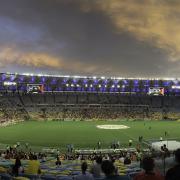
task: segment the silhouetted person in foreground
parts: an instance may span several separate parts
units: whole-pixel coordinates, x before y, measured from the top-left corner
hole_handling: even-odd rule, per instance
[[[96,162],[94,163],[93,164],[91,168],[90,172],[93,174],[94,178],[100,178],[102,175],[102,171],[101,167],[102,161],[102,157],[101,156],[97,156],[96,158]]]
[[[14,176],[18,176],[21,166],[21,162],[18,156],[15,161],[15,164],[12,168],[12,173]]]
[[[83,162],[81,166],[82,173],[74,178],[76,180],[94,180],[93,176],[91,176],[93,175],[87,172],[86,171],[88,166],[86,162]]]
[[[142,161],[142,166],[144,170],[145,171],[141,172],[134,177],[134,180],[164,180],[164,178],[161,174],[154,171],[155,164],[154,163],[154,159],[150,157],[145,157]]]
[[[106,177],[105,176],[104,180],[129,180],[131,179],[127,176],[123,176],[119,175],[116,174],[116,170],[114,165],[112,161],[106,160],[104,161],[103,161],[101,166],[102,170],[104,173]]]
[[[175,152],[175,160],[177,164],[173,167],[171,168],[167,171],[165,179],[168,180],[180,180],[180,149],[177,149]]]

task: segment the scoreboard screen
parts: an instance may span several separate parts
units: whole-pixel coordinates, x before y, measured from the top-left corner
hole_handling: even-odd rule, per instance
[[[148,93],[150,95],[159,96],[163,96],[164,94],[164,88],[160,87],[150,87]]]
[[[27,92],[30,93],[43,93],[44,91],[44,85],[42,84],[27,84]]]

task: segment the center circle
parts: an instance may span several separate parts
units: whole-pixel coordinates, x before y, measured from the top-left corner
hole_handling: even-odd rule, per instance
[[[97,125],[96,127],[100,129],[126,129],[130,128],[130,127],[123,125]]]

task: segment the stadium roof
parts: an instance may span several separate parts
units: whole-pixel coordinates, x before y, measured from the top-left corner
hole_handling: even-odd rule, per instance
[[[47,77],[61,77],[70,78],[74,78],[81,79],[79,78],[85,79],[83,78],[96,79],[110,79],[115,80],[115,79],[119,80],[123,79],[127,79],[132,80],[130,79],[146,80],[173,80],[171,81],[176,80],[180,80],[180,78],[174,78],[170,77],[172,78],[164,77],[166,78],[152,77],[147,78],[145,77],[118,77],[112,76],[114,77],[100,76],[88,76],[72,75],[63,75],[53,74],[55,75],[47,74],[42,74],[26,73],[13,73],[7,72],[5,73],[0,73],[1,74],[17,75],[32,76]]]

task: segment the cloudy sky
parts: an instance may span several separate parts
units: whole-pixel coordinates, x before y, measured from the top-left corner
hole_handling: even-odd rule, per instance
[[[54,74],[87,75],[132,77],[180,77],[180,0],[0,0],[0,72],[17,72],[22,73],[26,72]]]

